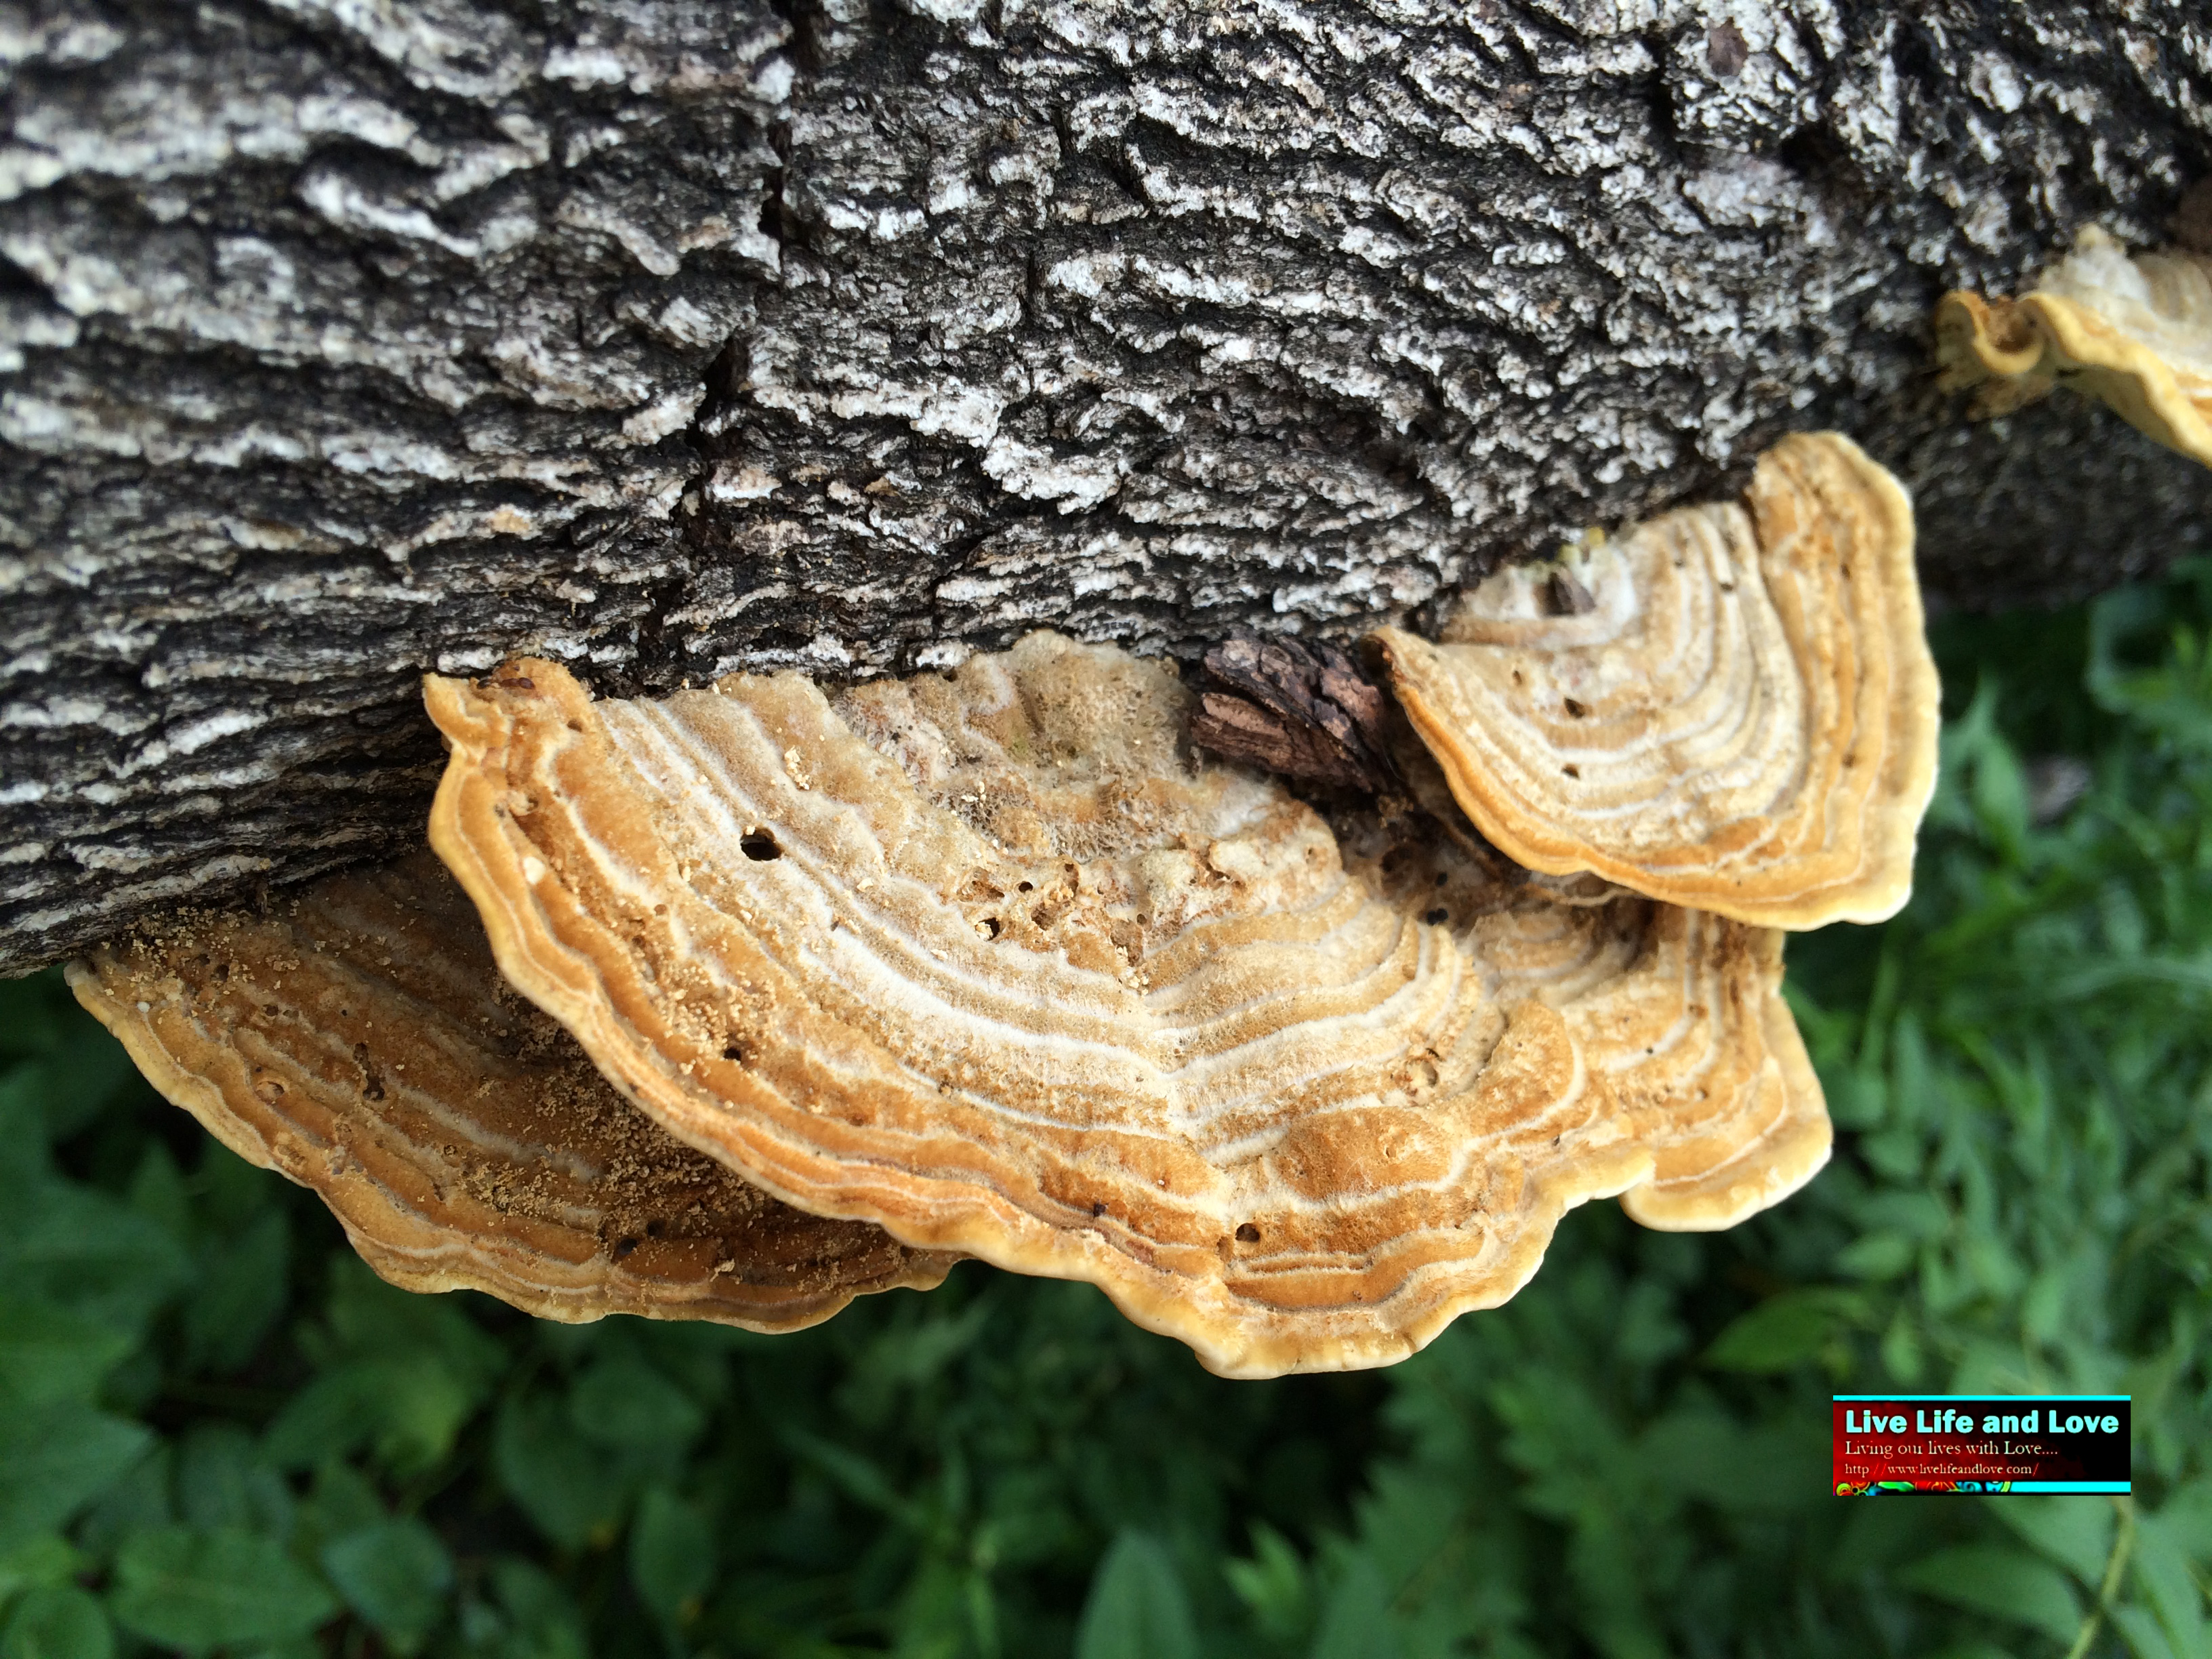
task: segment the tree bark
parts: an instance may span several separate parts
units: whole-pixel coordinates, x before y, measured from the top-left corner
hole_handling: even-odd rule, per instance
[[[1560,535],[1737,488],[1756,452],[1785,430],[1832,426],[1856,436],[1917,492],[1924,580],[1938,602],[1982,607],[2065,599],[2153,569],[2212,526],[2212,477],[2067,395],[1984,426],[1931,390],[1926,316],[1948,286],[2011,291],[2088,222],[2150,245],[2212,153],[2212,27],[2120,0],[836,0],[787,12],[743,0],[40,0],[0,8],[9,137],[0,174],[0,969],[34,967],[161,905],[301,875],[417,839],[438,757],[416,682],[526,651],[561,657],[617,692],[787,664],[836,677],[942,663],[1043,623],[1191,657],[1239,626],[1351,639]]]

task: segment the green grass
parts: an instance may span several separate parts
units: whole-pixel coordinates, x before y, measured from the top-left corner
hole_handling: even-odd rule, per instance
[[[1836,1162],[1804,1193],[1732,1234],[1652,1235],[1601,1204],[1571,1215],[1539,1278],[1505,1310],[1462,1319],[1424,1354],[1385,1372],[1235,1384],[1206,1376],[1181,1347],[1127,1326],[1092,1290],[961,1267],[939,1292],[870,1297],[817,1331],[777,1339],[617,1318],[588,1328],[538,1324],[480,1297],[410,1297],[372,1279],[314,1200],[228,1155],[147,1090],[51,975],[0,987],[0,1659],[162,1650],[246,1654],[980,1656],[1178,1659],[1189,1656],[2212,1656],[2204,1595],[2212,1534],[2206,1329],[2212,1306],[2212,565],[2085,610],[1940,629],[1951,719],[1914,904],[1884,928],[1837,928],[1792,942],[1791,989],[1839,1127]],[[1826,1494],[1829,1394],[1903,1388],[2132,1393],[2136,1498],[1842,1501]],[[2032,822],[2033,757],[2086,759],[2094,781],[2062,818]]]

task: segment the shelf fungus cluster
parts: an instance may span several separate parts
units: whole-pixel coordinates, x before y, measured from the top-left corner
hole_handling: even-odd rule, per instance
[[[596,699],[557,663],[519,658],[483,680],[429,678],[425,699],[452,749],[423,858],[327,883],[255,915],[186,921],[77,967],[76,986],[161,1085],[239,1151],[321,1191],[380,1272],[423,1288],[473,1284],[556,1317],[624,1310],[789,1328],[866,1291],[933,1283],[959,1257],[1099,1285],[1128,1316],[1237,1376],[1387,1364],[1528,1281],[1566,1209],[1607,1195],[1653,1228],[1725,1228],[1790,1194],[1826,1161],[1830,1125],[1780,984],[1782,928],[1895,908],[1932,778],[1935,694],[1911,575],[1910,510],[1897,486],[1841,439],[1791,440],[1762,463],[1747,505],[1670,514],[1563,568],[1494,577],[1437,645],[1389,633],[1377,643],[1411,725],[1352,657],[1246,641],[1222,652],[1207,702],[1165,665],[1043,632],[951,671],[836,690],[792,673],[738,677],[656,700]],[[1301,757],[1311,799],[1206,746]]]
[[[2155,441],[2212,466],[2212,254],[2185,248],[2130,256],[2109,234],[2087,226],[2069,253],[2042,272],[2033,289],[2017,299],[1988,299],[1963,290],[1943,296],[1935,319],[1942,383],[1953,389],[1976,388],[1980,412],[1996,415],[2039,398],[2060,383],[2101,399]]]

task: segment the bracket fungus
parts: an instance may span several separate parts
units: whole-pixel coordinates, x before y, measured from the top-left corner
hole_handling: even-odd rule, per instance
[[[1475,827],[1513,860],[1550,875],[1586,871],[1633,891],[1762,926],[1794,929],[1889,917],[1909,896],[1915,835],[1933,790],[1941,691],[1923,634],[1909,501],[1897,482],[1845,438],[1824,433],[1786,438],[1759,459],[1746,501],[1678,510],[1580,552],[1571,568],[1507,568],[1476,587],[1433,642],[1395,629],[1377,634],[1401,702]]]
[[[799,675],[740,676],[658,701],[595,700],[558,664],[520,659],[486,680],[428,679],[425,701],[453,749],[432,815],[432,842],[477,904],[507,978],[561,1021],[629,1096],[677,1133],[802,1209],[878,1223],[906,1243],[1099,1285],[1137,1322],[1186,1340],[1216,1372],[1246,1376],[1387,1363],[1418,1348],[1460,1311],[1502,1303],[1529,1277],[1566,1207],[1615,1193],[1654,1225],[1723,1226],[1800,1184],[1826,1156],[1827,1118],[1778,989],[1775,935],[1636,898],[1571,907],[1501,882],[1450,842],[1368,808],[1333,825],[1273,780],[1191,758],[1192,698],[1167,666],[1042,633],[951,672],[825,692]]]
[[[1936,319],[1938,360],[1947,389],[1978,388],[1980,412],[1995,415],[2033,400],[2062,382],[2105,402],[2148,437],[2203,464],[2212,465],[2212,256],[2181,249],[2130,256],[2110,234],[2093,226],[2081,228],[2072,251],[2041,273],[2033,289],[2015,301],[1954,290],[1939,301]]]
[[[314,1189],[337,1215],[356,1249],[381,1277],[414,1291],[479,1288],[538,1316],[574,1322],[618,1311],[787,1332],[820,1322],[862,1292],[939,1284],[954,1258],[901,1247],[878,1229],[794,1211],[668,1135],[622,1099],[554,1022],[511,995],[502,997],[480,922],[453,881],[427,849],[386,866],[325,878],[268,912],[185,913],[137,939],[71,964],[68,978],[80,1001],[118,1036],[154,1085],[241,1157]]]

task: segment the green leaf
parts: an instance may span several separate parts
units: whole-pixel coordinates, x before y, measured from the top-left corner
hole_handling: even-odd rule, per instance
[[[246,1643],[278,1641],[308,1632],[337,1613],[337,1605],[325,1587],[272,1539],[230,1527],[207,1533],[179,1526],[139,1535],[126,1541],[117,1559],[110,1607],[118,1623],[137,1636],[193,1654]]]
[[[31,1589],[17,1601],[0,1629],[0,1659],[113,1659],[115,1636],[105,1610],[93,1595],[73,1585]]]
[[[82,1552],[55,1533],[32,1535],[0,1554],[0,1604],[26,1588],[69,1584],[86,1562]]]
[[[2120,1605],[2111,1609],[2112,1622],[2122,1634],[2134,1659],[2181,1659],[2168,1641],[2156,1617],[2147,1608],[2132,1605]]]
[[[2083,1619],[2081,1604],[2067,1578],[2056,1568],[2024,1553],[1998,1547],[1970,1545],[1940,1550],[1898,1572],[1899,1582],[1930,1597],[1975,1612],[2037,1629],[2063,1643],[2071,1641]]]
[[[405,1345],[382,1358],[354,1360],[325,1372],[290,1399],[267,1431],[264,1454],[276,1467],[299,1469],[368,1447],[385,1466],[404,1477],[431,1468],[444,1460],[481,1399],[479,1388],[446,1363],[443,1355]]]
[[[2192,1563],[2212,1565],[2212,1478],[2200,1477],[2171,1492],[2155,1516],[2157,1524]]]
[[[84,1017],[74,1005],[60,974],[51,972],[0,982],[0,1061],[15,1062],[55,1053],[75,1035]],[[18,1065],[12,1069],[19,1071],[30,1069]]]
[[[376,1525],[386,1518],[386,1509],[373,1483],[356,1468],[334,1456],[319,1465],[308,1504],[309,1523],[321,1537],[331,1537]]]
[[[602,1444],[625,1449],[681,1450],[697,1437],[705,1424],[705,1413],[690,1396],[655,1369],[632,1357],[621,1356],[586,1367],[572,1383],[568,1405],[569,1419],[578,1432]]]
[[[2023,855],[2029,829],[2028,798],[2025,775],[2009,744],[1993,733],[1984,743],[1975,758],[1972,790],[1975,814],[1984,832],[2007,860],[2017,860]]]
[[[76,1403],[65,1403],[41,1409],[0,1413],[0,1547],[60,1526],[143,1456],[154,1438],[143,1426]]]
[[[95,1556],[111,1558],[126,1537],[171,1525],[177,1518],[173,1498],[174,1448],[158,1440],[149,1450],[103,1490],[73,1525],[76,1542]]]
[[[105,1039],[84,1015],[72,1008],[57,1025],[55,1050],[42,1060],[22,1068],[20,1075],[30,1091],[46,1139],[58,1141],[74,1133],[88,1123],[124,1090],[145,1088],[122,1045]]]
[[[479,1623],[502,1637],[494,1650],[506,1659],[590,1659],[590,1645],[574,1605],[557,1581],[532,1564],[512,1557],[496,1562],[490,1576],[500,1602],[500,1613]]]
[[[1232,1591],[1249,1609],[1263,1634],[1278,1642],[1288,1642],[1305,1629],[1311,1616],[1311,1592],[1304,1561],[1291,1545],[1276,1529],[1261,1522],[1252,1528],[1253,1555],[1249,1559],[1229,1559],[1222,1568]]]
[[[283,1540],[289,1536],[295,1509],[291,1492],[280,1474],[264,1462],[252,1437],[233,1423],[198,1423],[187,1431],[178,1445],[175,1486],[181,1519],[205,1531],[228,1526],[267,1532]]]
[[[203,1261],[194,1293],[184,1306],[185,1360],[188,1368],[228,1373],[246,1364],[286,1306],[289,1289],[289,1227],[283,1212],[273,1209],[259,1217],[236,1237],[212,1250]]]
[[[1096,1571],[1078,1629],[1074,1659],[1200,1659],[1198,1635],[1185,1590],[1170,1556],[1157,1540],[1140,1532],[1125,1531],[1117,1537]]]
[[[702,1510],[657,1486],[643,1495],[630,1528],[629,1566],[631,1581],[645,1604],[666,1622],[681,1626],[696,1618],[700,1601],[712,1582],[715,1561],[714,1540]]]
[[[333,1539],[324,1547],[319,1559],[330,1579],[350,1607],[376,1629],[396,1651],[405,1654],[417,1650],[444,1613],[453,1579],[453,1561],[442,1541],[426,1526],[414,1519],[384,1520]]]
[[[189,1278],[190,1263],[180,1243],[137,1211],[94,1189],[53,1182],[21,1195],[17,1203],[0,1206],[0,1280],[15,1294],[41,1300],[113,1328],[133,1332]]]
[[[2157,1515],[2144,1515],[2138,1521],[2130,1573],[2142,1598],[2153,1613],[2177,1659],[2212,1659],[2212,1637],[2208,1637],[2203,1595],[2191,1575],[2187,1553],[2179,1538]]]
[[[1856,1278],[1880,1282],[1895,1279],[1911,1269],[1918,1252],[1913,1242],[1895,1233],[1878,1232],[1858,1238],[1838,1254],[1834,1262],[1838,1271]]]
[[[383,1358],[401,1352],[432,1357],[472,1396],[480,1398],[507,1365],[506,1350],[479,1328],[465,1310],[471,1304],[467,1298],[423,1295],[404,1291],[380,1279],[349,1251],[333,1261],[328,1317],[331,1331],[343,1354],[356,1358]]]
[[[2077,1497],[2014,1495],[1986,1506],[1993,1515],[2031,1546],[2066,1569],[2087,1589],[2094,1593],[2101,1585],[2112,1542],[2116,1515],[2107,1501]]]
[[[1402,1647],[1389,1616],[1388,1589],[1380,1572],[1364,1555],[1352,1555],[1328,1596],[1308,1659],[1396,1659]]]
[[[1756,1373],[1782,1372],[1819,1356],[1832,1341],[1865,1320],[1865,1302],[1858,1292],[1829,1287],[1811,1287],[1778,1293],[1738,1317],[1723,1330],[1704,1356],[1705,1363],[1717,1368]]]
[[[1881,1074],[1855,1066],[1841,1071],[1825,1089],[1833,1121],[1838,1127],[1856,1130],[1872,1129],[1881,1124],[1887,1112],[1887,1080]]]
[[[617,1462],[603,1450],[580,1437],[556,1404],[538,1395],[511,1401],[501,1410],[494,1437],[494,1468],[505,1490],[526,1516],[553,1542],[571,1548],[612,1537],[630,1483]]]
[[[0,1395],[19,1406],[41,1406],[64,1400],[90,1401],[103,1377],[135,1346],[131,1334],[94,1321],[48,1303],[0,1293]]]

